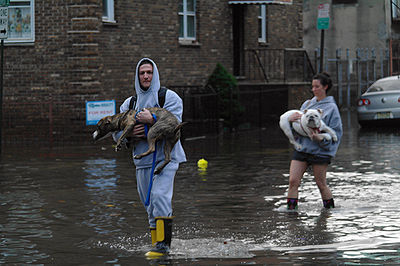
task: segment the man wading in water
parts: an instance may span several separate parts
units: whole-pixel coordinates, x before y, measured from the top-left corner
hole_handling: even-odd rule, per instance
[[[145,254],[149,257],[155,257],[164,255],[168,253],[170,248],[172,233],[172,205],[173,187],[175,174],[179,167],[179,164],[186,161],[186,157],[180,141],[176,143],[171,153],[172,160],[166,166],[159,174],[153,176],[153,183],[151,187],[150,183],[150,179],[152,175],[152,167],[154,163],[156,166],[164,161],[164,141],[158,141],[156,149],[156,158],[153,162],[153,153],[140,159],[134,159],[134,163],[136,167],[137,189],[141,200],[144,205],[147,212],[151,235],[153,249]],[[132,97],[127,98],[120,107],[120,112],[124,112],[132,108],[136,110],[143,110],[137,113],[136,117],[140,124],[135,125],[132,136],[141,140],[134,143],[133,152],[133,156],[140,154],[148,150],[144,124],[151,125],[155,123],[155,119],[149,111],[142,108],[159,107],[164,108],[174,114],[180,122],[182,121],[183,105],[181,98],[171,90],[166,90],[165,95],[164,104],[160,103],[159,97],[160,83],[158,70],[156,65],[151,59],[143,58],[138,63],[136,69],[135,82],[136,100],[134,107],[130,107]],[[115,141],[117,141],[122,132],[119,132],[113,135]],[[147,198],[150,186],[150,198]]]

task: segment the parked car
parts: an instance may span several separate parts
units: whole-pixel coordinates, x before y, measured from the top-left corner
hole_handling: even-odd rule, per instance
[[[357,104],[357,111],[359,124],[362,126],[383,124],[386,125],[399,125],[400,115],[400,75],[398,76],[392,76],[380,79],[375,82],[368,88],[366,92],[362,94]]]

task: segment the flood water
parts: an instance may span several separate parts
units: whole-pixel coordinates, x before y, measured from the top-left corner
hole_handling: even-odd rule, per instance
[[[221,137],[215,136],[185,140],[184,145],[189,161],[181,166],[176,177],[173,203],[175,216],[171,255],[161,260],[146,260],[144,255],[150,248],[150,235],[148,231],[147,216],[138,198],[133,166],[128,151],[115,153],[110,142],[105,141],[96,145],[53,148],[7,147],[3,152],[0,164],[0,264],[113,265],[304,265],[367,265],[400,264],[400,130],[359,130],[353,114],[342,113],[345,132],[337,156],[328,169],[328,182],[335,199],[336,209],[325,210],[311,172],[305,175],[300,190],[299,208],[297,212],[288,212],[285,207],[288,184],[288,169],[292,149],[282,132],[274,125],[261,130],[247,131]],[[207,171],[199,171],[197,161],[204,157],[209,163]]]

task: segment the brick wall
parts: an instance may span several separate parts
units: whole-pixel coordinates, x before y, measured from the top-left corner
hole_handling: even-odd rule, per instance
[[[258,24],[257,17],[259,14],[259,5],[250,5],[246,6],[246,12],[245,16],[246,22],[245,26],[246,44],[246,48],[252,48],[265,47],[278,49],[289,48],[302,48],[303,44],[302,7],[302,0],[293,0],[293,5],[267,5],[267,44],[258,44]]]
[[[73,135],[78,140],[80,135],[86,137],[92,128],[85,126],[85,101],[114,99],[119,103],[133,93],[133,79],[137,61],[143,57],[151,57],[158,65],[162,85],[178,90],[203,87],[216,64],[221,63],[232,73],[232,9],[226,0],[197,0],[197,42],[189,45],[181,45],[178,40],[178,5],[176,1],[155,0],[151,1],[115,1],[115,16],[116,24],[102,23],[102,0],[48,0],[35,2],[35,40],[34,44],[18,45],[6,45],[4,52],[5,56],[3,101],[4,105],[3,120],[12,119],[15,112],[33,114],[37,117],[38,106],[47,102],[62,103],[71,103],[71,108],[54,108],[52,122],[60,124],[54,126],[54,132],[41,134],[44,139],[51,135],[65,137]],[[269,5],[268,10],[270,47],[301,47],[301,0],[294,0],[294,5]],[[246,10],[246,38],[245,42],[247,46],[258,45],[258,35],[258,5],[247,5]],[[3,135],[19,134],[15,127],[35,123],[31,116],[22,116],[12,123],[3,122]],[[43,115],[43,122],[35,125],[48,125],[49,116]],[[47,128],[41,132],[49,132]],[[12,110],[13,114],[6,110]]]

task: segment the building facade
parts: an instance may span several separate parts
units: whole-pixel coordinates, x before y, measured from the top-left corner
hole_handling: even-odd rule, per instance
[[[78,140],[93,129],[85,125],[85,101],[115,100],[118,104],[133,93],[134,75],[137,61],[143,57],[150,57],[157,63],[162,85],[186,95],[203,88],[217,63],[221,63],[230,72],[247,80],[243,74],[245,53],[249,49],[267,48],[272,49],[299,48],[303,46],[302,35],[302,0],[233,1],[223,0],[136,1],[92,0],[31,0],[25,1],[11,0],[9,8],[9,36],[4,42],[3,134],[3,142],[12,143],[22,138],[28,141],[39,141],[49,139],[56,141]],[[196,110],[188,110],[187,115]]]
[[[303,4],[304,38],[304,47],[317,66],[320,62],[322,44],[324,48],[322,69],[328,71],[335,77],[337,86],[336,88],[339,104],[348,107],[354,107],[359,96],[377,79],[383,77],[400,73],[400,0],[385,0],[381,1],[371,0],[304,0]],[[322,34],[317,25],[320,4],[328,4],[330,21],[329,28],[324,30],[324,41],[321,42]],[[340,92],[343,96],[347,95],[347,99],[340,97]]]

